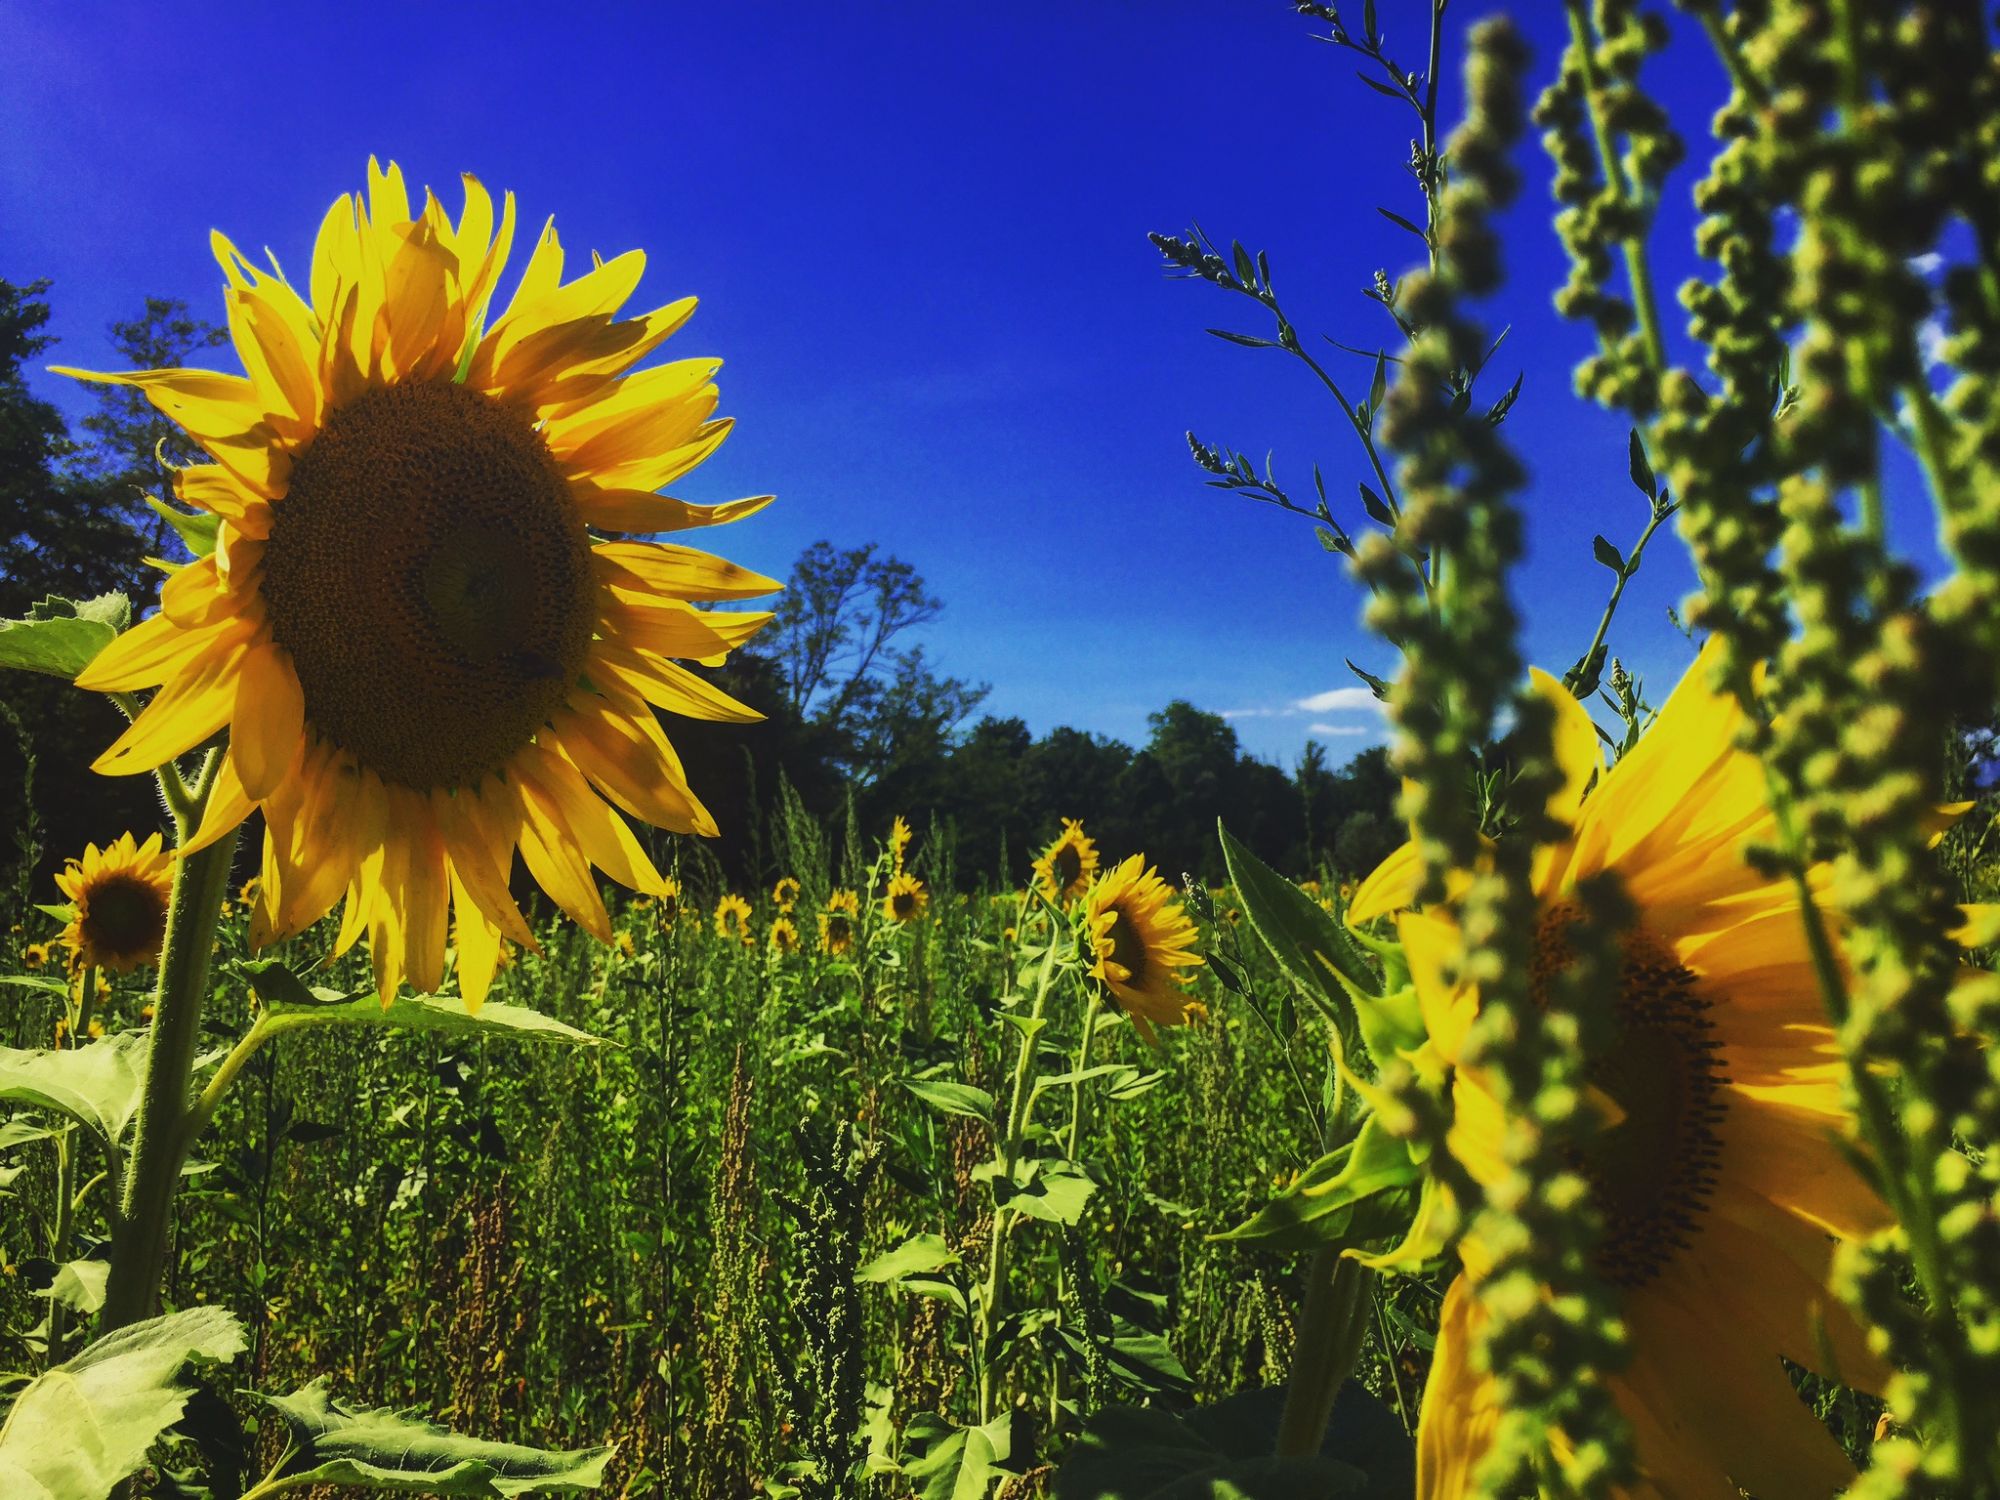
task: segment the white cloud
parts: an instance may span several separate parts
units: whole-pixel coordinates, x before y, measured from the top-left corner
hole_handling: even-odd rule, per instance
[[[1381,704],[1367,686],[1353,686],[1332,689],[1295,701],[1294,710],[1310,713],[1326,713],[1347,710],[1370,710],[1380,712]]]
[[[1226,720],[1249,718],[1265,718],[1277,716],[1281,713],[1290,711],[1265,707],[1261,708],[1249,708],[1220,711],[1219,716]]]
[[[1307,725],[1308,733],[1325,736],[1360,736],[1371,732],[1370,726],[1361,725],[1339,725],[1317,722]]]

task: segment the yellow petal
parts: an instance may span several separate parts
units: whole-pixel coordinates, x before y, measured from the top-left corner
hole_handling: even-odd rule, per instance
[[[593,550],[599,579],[614,589],[638,596],[635,602],[645,603],[658,594],[686,600],[728,600],[757,597],[779,591],[779,582],[711,554],[674,544],[629,541],[599,543]]]
[[[105,775],[137,774],[153,770],[219,732],[230,721],[243,645],[240,639],[225,646],[220,643],[169,680],[115,743],[93,762],[93,769]]]
[[[1393,852],[1365,878],[1355,892],[1346,910],[1346,921],[1355,926],[1413,905],[1421,874],[1421,863],[1416,843],[1412,841],[1404,844]]]
[[[572,494],[587,525],[602,531],[650,534],[677,531],[727,523],[755,514],[776,499],[770,495],[745,498],[712,506],[693,505],[675,498],[646,491],[626,489],[605,490],[580,482],[572,484]]]
[[[238,779],[232,759],[225,757],[218,768],[199,824],[193,835],[177,848],[176,854],[183,857],[204,848],[236,830],[256,807]]]
[[[497,969],[501,946],[501,931],[469,895],[454,863],[452,877],[453,898],[452,903],[454,937],[458,955],[456,973],[459,989],[469,1014],[476,1014],[483,1004]]]
[[[537,944],[507,889],[513,850],[513,842],[500,838],[483,825],[477,814],[478,794],[467,791],[433,793],[433,811],[452,866],[455,881],[477,905],[491,926],[519,945],[533,950]],[[498,854],[498,846],[505,842],[505,855]]]
[[[543,801],[529,794],[520,798],[522,812],[518,845],[529,871],[544,891],[576,922],[603,943],[611,940],[610,921],[585,859],[569,833]]]
[[[1564,779],[1563,788],[1549,799],[1550,816],[1566,824],[1572,824],[1592,781],[1603,771],[1602,744],[1587,709],[1561,682],[1542,670],[1530,667],[1530,690],[1550,705],[1554,715],[1553,752]]]
[[[294,763],[304,734],[304,703],[302,689],[287,651],[268,639],[252,646],[245,652],[231,724],[230,761],[240,778],[245,792],[253,801],[263,802]]]
[[[512,768],[525,782],[531,794],[541,798],[552,822],[567,826],[575,842],[591,863],[615,880],[643,894],[658,895],[665,889],[657,869],[619,814],[596,796],[574,765],[532,741],[516,754]]]
[[[663,658],[601,640],[595,643],[586,668],[590,674],[601,672],[657,706],[686,717],[715,722],[747,723],[761,721],[765,715],[738,701],[685,668]]]
[[[1420,1408],[1417,1441],[1417,1500],[1472,1500],[1483,1492],[1474,1479],[1494,1439],[1500,1414],[1497,1392],[1490,1378],[1475,1372],[1472,1361],[1481,1323],[1475,1292],[1464,1275],[1455,1278],[1445,1294],[1433,1357]]]
[[[626,813],[671,831],[713,837],[718,831],[712,818],[689,789],[683,767],[650,709],[641,701],[623,711],[606,697],[581,694],[554,722],[558,743],[595,786]]]

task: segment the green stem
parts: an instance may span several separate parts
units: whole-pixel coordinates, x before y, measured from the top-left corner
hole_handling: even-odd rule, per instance
[[[1308,1285],[1278,1434],[1276,1457],[1313,1457],[1319,1453],[1339,1390],[1352,1371],[1372,1312],[1373,1273],[1330,1245],[1316,1252],[1308,1273]]]
[[[1585,102],[1606,183],[1624,207],[1641,208],[1614,147],[1612,129],[1604,110],[1601,79],[1597,69],[1593,35],[1582,0],[1568,0],[1567,6],[1572,38],[1585,84]],[[1665,371],[1667,365],[1660,319],[1643,237],[1622,236],[1620,243],[1636,316],[1649,363],[1655,371]]]
[[[1073,1071],[1080,1075],[1087,1069],[1103,1001],[1102,985],[1092,984],[1083,1016],[1081,1034]],[[1080,1076],[1071,1086],[1072,1109],[1064,1156],[1071,1161],[1076,1161],[1087,1111],[1087,1101]]]
[[[182,1130],[221,904],[226,894],[236,840],[233,833],[176,862],[142,1094],[124,1187],[122,1211],[112,1244],[111,1264],[100,1332],[110,1332],[156,1314],[175,1197],[185,1153]],[[176,810],[179,840],[185,843],[196,827],[221,763],[221,751],[211,752],[186,813]]]
[[[1576,667],[1565,675],[1564,686],[1574,691],[1599,649],[1603,645],[1629,579],[1636,574],[1646,545],[1671,511],[1662,511],[1656,508],[1641,536],[1626,556],[1624,567],[1620,569],[1591,641]]]
[[[996,1194],[1001,1191],[1000,1183],[1011,1187],[1030,1105],[1031,1085],[1040,1027],[1053,984],[1060,930],[1052,930],[1045,951],[1027,1026],[1023,1031],[1005,1127],[999,1142]],[[1003,1306],[1005,1274],[1004,1245],[1013,1215],[1003,1204],[995,1203],[987,1271],[981,1297],[978,1324],[980,1352],[979,1422],[992,1421],[997,1393],[997,1375],[991,1357],[992,1334]]]

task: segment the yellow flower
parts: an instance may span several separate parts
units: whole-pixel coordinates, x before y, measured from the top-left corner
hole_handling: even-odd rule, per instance
[[[913,838],[911,828],[900,814],[894,817],[889,837],[889,849],[894,870],[898,872],[902,870],[905,852]]]
[[[636,946],[635,941],[631,933],[625,930],[619,930],[615,935],[614,946],[621,955],[627,958],[636,957]]]
[[[1015,942],[1018,936],[1016,927],[1009,925],[1003,931],[1003,941],[1010,943]]]
[[[1551,805],[1574,832],[1538,859],[1533,878],[1541,903],[1534,972],[1555,973],[1565,966],[1576,882],[1615,870],[1638,913],[1625,941],[1617,1039],[1593,1062],[1590,1082],[1617,1108],[1581,1150],[1579,1165],[1607,1222],[1597,1269],[1622,1295],[1633,1358],[1608,1384],[1632,1424],[1643,1478],[1634,1496],[1834,1494],[1855,1477],[1845,1457],[1789,1383],[1779,1357],[1822,1369],[1830,1352],[1844,1382],[1877,1390],[1886,1373],[1827,1284],[1835,1236],[1865,1235],[1887,1223],[1887,1212],[1836,1143],[1848,1126],[1838,1046],[1822,1008],[1793,883],[1752,869],[1745,850],[1774,836],[1758,762],[1734,748],[1743,719],[1735,701],[1707,687],[1714,653],[1704,652],[1635,747],[1606,772],[1588,714],[1554,679],[1535,673],[1536,687],[1558,708],[1557,750],[1567,785]],[[1475,1287],[1490,1258],[1471,1238],[1462,1251],[1465,1269],[1449,1290],[1419,1430],[1420,1496],[1468,1496],[1498,1415],[1493,1383],[1470,1360],[1481,1316]],[[1438,912],[1402,912],[1396,919],[1433,1044],[1444,1063],[1456,1065],[1479,1005],[1476,987],[1446,975],[1461,945],[1454,923]],[[1476,1067],[1453,1066],[1451,1150],[1477,1180],[1497,1181],[1506,1120]],[[1417,861],[1405,848],[1362,884],[1351,916],[1362,922],[1409,904]]]
[[[1064,818],[1061,833],[1033,863],[1037,883],[1053,901],[1066,902],[1087,890],[1099,867],[1100,857],[1095,843],[1085,833],[1079,820]]]
[[[661,928],[670,928],[679,918],[683,910],[682,887],[677,878],[670,876],[662,876],[657,892],[658,921]]]
[[[49,958],[51,945],[47,943],[27,944],[23,952],[23,963],[29,970],[38,970],[45,967]]]
[[[819,940],[822,951],[835,955],[845,954],[852,949],[859,917],[859,898],[852,890],[836,890],[830,896],[825,907],[818,915]]]
[[[752,912],[748,902],[734,893],[729,893],[720,898],[714,913],[714,926],[717,936],[726,940],[735,940],[747,947],[753,943],[750,927]]]
[[[801,892],[801,884],[795,877],[787,876],[777,880],[772,892],[772,898],[779,912],[790,913],[794,908]]]
[[[1188,1002],[1181,970],[1204,961],[1190,950],[1197,932],[1172,889],[1136,854],[1099,878],[1085,895],[1085,927],[1096,959],[1091,970],[1148,1041],[1155,1040],[1153,1026],[1177,1026],[1185,1021]]]
[[[165,932],[172,883],[170,855],[163,850],[161,837],[157,832],[140,845],[128,831],[103,849],[89,844],[81,861],[71,859],[55,880],[74,908],[74,917],[60,937],[79,963],[122,973],[158,961]]]
[[[661,881],[623,814],[678,832],[715,833],[652,709],[716,720],[757,717],[672,659],[717,662],[769,617],[697,610],[692,603],[768,594],[776,584],[701,551],[599,534],[675,530],[733,520],[769,497],[703,509],[653,492],[700,464],[724,438],[709,359],[632,370],[691,314],[691,298],[622,322],[614,316],[638,284],[645,257],[628,252],[562,284],[564,254],[552,224],[540,233],[508,310],[488,317],[516,219],[470,176],[456,224],[430,194],[413,214],[400,170],[369,162],[367,194],[337,199],[321,226],[307,283],[298,289],[215,236],[231,333],[247,376],[178,369],[75,376],[136,386],[215,460],[176,473],[178,498],[219,522],[214,551],[173,572],[157,613],[112,643],[77,679],[106,693],[159,687],[146,709],[94,765],[107,775],[147,772],[227,729],[228,753],[191,849],[216,840],[261,807],[266,825],[254,943],[296,935],[346,897],[336,952],[367,935],[384,1002],[405,982],[432,991],[442,980],[449,908],[456,918],[460,986],[470,1007],[486,994],[503,938],[536,946],[507,889],[516,850],[555,903],[603,942],[612,929],[590,868],[651,894]]]
[[[799,935],[796,925],[786,916],[781,915],[773,920],[769,933],[769,946],[773,952],[782,955],[791,955],[799,950]]]
[[[928,906],[930,897],[922,882],[909,874],[899,871],[891,879],[882,903],[882,913],[885,918],[900,923],[908,923],[920,917]]]

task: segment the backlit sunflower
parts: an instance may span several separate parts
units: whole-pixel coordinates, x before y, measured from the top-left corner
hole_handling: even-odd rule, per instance
[[[750,926],[752,912],[748,903],[741,897],[729,892],[719,899],[714,915],[714,928],[718,937],[739,942],[749,947],[753,942]]]
[[[80,964],[120,973],[158,962],[165,933],[172,882],[170,854],[163,850],[161,834],[156,833],[139,845],[128,831],[101,850],[94,844],[87,845],[82,861],[71,859],[55,881],[74,909],[74,916],[59,938]]]
[[[900,923],[908,923],[921,916],[929,904],[930,896],[922,881],[913,876],[899,870],[891,879],[882,903],[882,911],[885,918]]]
[[[769,930],[768,941],[770,949],[776,954],[789,955],[798,952],[800,944],[799,934],[796,926],[789,917],[781,915],[774,919]]]
[[[662,881],[621,813],[679,832],[715,833],[652,709],[727,721],[758,717],[674,660],[717,662],[769,617],[696,610],[694,603],[768,594],[775,583],[695,549],[600,535],[675,531],[739,518],[769,497],[704,508],[655,493],[712,454],[730,427],[714,418],[716,361],[697,358],[634,371],[693,311],[691,298],[619,321],[645,262],[635,250],[562,282],[564,253],[551,222],[539,235],[507,312],[487,315],[516,228],[511,194],[499,208],[470,176],[456,224],[430,194],[413,215],[400,170],[369,163],[367,194],[338,199],[325,217],[303,287],[253,264],[216,234],[230,328],[245,376],[184,369],[77,376],[136,386],[215,460],[176,473],[179,499],[219,522],[212,553],[176,570],[162,590],[161,610],[106,648],[77,681],[102,692],[159,688],[142,714],[95,764],[110,775],[146,772],[228,729],[228,753],[190,850],[219,838],[260,807],[267,827],[253,937],[259,945],[303,931],[345,896],[338,951],[368,935],[380,995],[441,984],[450,910],[455,917],[459,988],[472,1006],[487,992],[502,939],[536,945],[507,889],[515,852],[556,903],[603,942],[612,931],[590,867],[653,895]]]
[[[1065,903],[1087,890],[1099,867],[1100,859],[1096,844],[1085,834],[1081,820],[1064,818],[1061,833],[1033,863],[1038,884],[1053,901]]]
[[[1855,1323],[1827,1287],[1834,1237],[1868,1234],[1889,1216],[1836,1144],[1848,1127],[1838,1046],[1823,1011],[1792,883],[1754,871],[1744,850],[1773,836],[1759,763],[1734,748],[1742,716],[1735,699],[1708,688],[1713,653],[1703,653],[1637,745],[1606,773],[1588,714],[1553,678],[1535,677],[1559,713],[1556,747],[1568,783],[1556,809],[1575,831],[1536,862],[1534,882],[1542,904],[1533,964],[1538,980],[1566,967],[1575,883],[1614,869],[1639,913],[1625,941],[1616,1038],[1592,1065],[1590,1081],[1618,1110],[1582,1150],[1578,1164],[1606,1221],[1597,1269],[1622,1294],[1633,1359],[1608,1381],[1633,1427],[1645,1496],[1832,1495],[1853,1479],[1852,1466],[1789,1382],[1779,1356],[1871,1390],[1886,1376]],[[1470,1363],[1480,1318],[1473,1283],[1486,1258],[1469,1240],[1462,1273],[1449,1290],[1419,1427],[1420,1497],[1470,1496],[1497,1410],[1492,1382]],[[1447,916],[1404,911],[1397,920],[1433,1045],[1445,1064],[1456,1064],[1479,1002],[1476,989],[1446,977],[1460,938]],[[1454,1067],[1452,1151],[1477,1179],[1498,1180],[1504,1120],[1475,1068]],[[1358,891],[1350,917],[1362,922],[1409,901],[1415,856],[1400,850]]]
[[[1096,880],[1085,896],[1085,927],[1096,959],[1091,971],[1148,1041],[1155,1040],[1153,1027],[1184,1024],[1188,1002],[1181,971],[1204,961],[1190,950],[1198,934],[1171,887],[1136,854]]]
[[[830,896],[825,907],[818,915],[819,940],[822,951],[835,955],[847,954],[853,948],[859,917],[859,898],[852,890],[836,890]]]
[[[902,871],[905,853],[913,838],[912,829],[900,814],[894,817],[888,841],[893,869],[898,872]]]
[[[795,877],[788,876],[778,879],[772,893],[773,901],[780,913],[790,913],[794,908],[801,892],[801,884]]]

